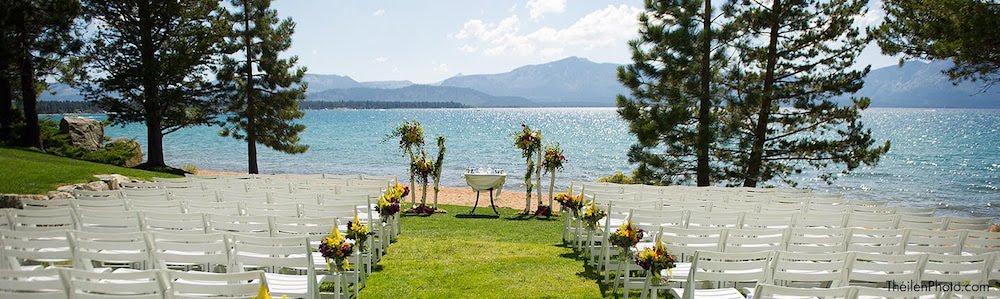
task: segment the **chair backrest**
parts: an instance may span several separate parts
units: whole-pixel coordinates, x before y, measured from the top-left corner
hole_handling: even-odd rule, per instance
[[[694,290],[697,283],[713,283],[717,285],[736,283],[752,282],[757,283],[769,280],[770,275],[769,266],[773,252],[768,251],[745,253],[725,253],[709,251],[697,251],[693,258],[687,282],[688,287],[684,289],[683,298],[689,299],[693,298]]]
[[[831,253],[797,253],[785,251],[778,251],[774,257],[773,268],[771,279],[772,283],[784,286],[793,286],[798,282],[819,283],[833,287],[847,286],[848,277],[848,266],[851,261],[851,253],[847,252]]]
[[[631,219],[633,223],[638,229],[642,229],[648,232],[651,232],[657,229],[661,226],[678,227],[685,227],[686,213],[682,210],[662,210],[662,211],[642,209],[634,209],[631,215]]]
[[[11,218],[10,214],[11,208],[2,208],[4,209],[0,209],[0,229],[12,229],[11,226]]]
[[[829,204],[820,204],[810,203],[806,208],[806,213],[825,214],[842,214],[849,213],[853,211],[853,206],[848,205],[844,204],[835,204],[837,205]]]
[[[736,229],[732,228],[726,230],[726,236],[722,252],[731,253],[739,253],[782,250],[784,249],[787,229]]]
[[[250,298],[256,296],[261,288],[266,282],[262,271],[253,271],[234,273],[215,273],[197,272],[163,271],[169,286],[170,298]]]
[[[694,212],[703,213],[711,211],[713,206],[713,202],[707,201],[686,201],[668,200],[664,200],[663,203],[663,210],[688,210]]]
[[[152,180],[154,182],[165,182],[182,183],[189,182],[193,181],[191,179],[186,177],[176,178],[169,178],[153,177]]]
[[[1,264],[5,265],[7,269],[16,270],[30,269],[43,263],[53,265],[62,265],[73,262],[74,256],[73,249],[68,234],[64,231],[22,231],[0,230],[0,257],[4,258]]]
[[[852,298],[853,289],[849,287],[823,288],[801,288],[785,287],[767,284],[757,284],[754,290],[753,298],[766,299],[806,298],[826,298],[830,299],[843,298]]]
[[[313,245],[318,248],[319,242],[332,231],[334,227],[338,226],[338,217],[308,218],[273,217],[273,228],[272,235],[278,237],[303,236],[308,237]]]
[[[742,212],[704,212],[700,213],[696,212],[692,212],[688,214],[687,225],[688,228],[708,228],[715,227],[738,228],[742,222],[743,214]]]
[[[711,212],[716,213],[740,213],[738,212],[754,213],[758,212],[761,203],[745,202],[726,202],[724,203],[717,203],[713,204],[711,208]]]
[[[906,231],[898,229],[861,229],[851,228],[848,249],[850,251],[885,254],[903,254],[906,243]]]
[[[976,284],[988,282],[988,278],[992,264],[995,260],[995,253],[989,253],[969,256],[963,255],[955,255],[933,254],[927,254],[927,259],[920,277],[921,281],[930,281],[950,283],[958,283],[969,282]]]
[[[301,192],[297,193],[273,193],[269,194],[271,203],[284,204],[320,204],[320,193],[312,192]]]
[[[910,283],[918,280],[927,258],[927,255],[891,255],[864,253],[855,253],[850,267],[849,280],[851,284],[859,283],[864,284],[872,283],[879,284],[888,282],[901,283]]]
[[[225,191],[219,191],[219,198],[221,202],[236,202],[259,203],[269,203],[267,192],[261,191],[241,192]]]
[[[848,229],[844,228],[791,228],[789,231],[785,250],[792,252],[807,253],[831,253],[846,252],[848,245],[848,240],[851,235]]]
[[[50,200],[30,199],[22,199],[21,202],[23,209],[31,210],[38,209],[48,209],[67,208],[71,208],[73,203],[76,200],[70,199],[54,199]]]
[[[200,213],[181,214],[175,213],[167,213],[143,212],[143,230],[153,232],[164,232],[176,234],[206,234],[208,226],[204,214]]]
[[[81,270],[68,270],[67,274],[70,288],[71,298],[94,299],[122,297],[142,299],[146,298],[151,299],[164,298],[167,287],[156,270],[132,271],[120,273],[87,271]]]
[[[364,204],[371,200],[372,196],[368,194],[321,194],[320,199],[320,205],[325,205]]]
[[[785,213],[808,212],[807,204],[803,203],[777,203],[772,201],[766,204],[760,205],[759,210],[760,213]]]
[[[842,228],[846,227],[848,216],[850,214],[837,214],[815,213],[796,213],[793,220],[793,228]]]
[[[197,270],[204,272],[215,272],[221,266],[226,267],[230,266],[229,251],[230,247],[229,239],[225,234],[217,233],[198,235],[155,232],[150,235],[154,250],[153,257],[158,268],[163,270],[172,269]]]
[[[162,201],[140,200],[127,200],[128,208],[131,211],[145,212],[164,213],[175,214],[184,213],[185,211],[182,201]]]
[[[916,216],[933,217],[936,212],[936,208],[932,207],[923,208],[917,207],[896,207],[896,213],[902,215]]]
[[[211,202],[219,202],[219,197],[217,191],[196,189],[169,189],[168,191],[171,199],[177,201],[188,201]]]
[[[293,217],[299,217],[301,213],[300,205],[296,203],[281,203],[277,204],[259,203],[244,203],[243,211],[248,216],[270,216]]]
[[[156,182],[160,188],[168,190],[168,193],[172,193],[176,190],[189,190],[193,191],[198,190],[205,190],[202,184],[198,182],[194,182],[186,181],[182,182],[176,181],[159,181],[161,182]]]
[[[796,213],[744,213],[741,228],[750,229],[784,228],[791,228],[795,214]]]
[[[992,224],[992,218],[985,217],[979,218],[948,217],[945,226],[945,230],[988,230]]]
[[[903,229],[918,229],[939,230],[943,229],[946,218],[941,217],[927,216],[909,215],[901,214],[899,219],[898,228]]]
[[[847,227],[852,228],[875,229],[896,229],[898,226],[899,216],[892,214],[862,213],[855,212],[848,215]]]
[[[119,186],[122,190],[133,189],[158,189],[160,186],[160,184],[153,182],[120,182]]]
[[[620,187],[615,185],[600,184],[588,183],[583,183],[578,191],[575,188],[574,191],[578,192],[582,192],[586,195],[592,195],[595,193],[601,193],[610,194],[621,193],[622,191]]]
[[[115,199],[119,199],[124,198],[122,194],[119,190],[97,191],[75,190],[73,191],[74,197],[78,200],[86,200]]]
[[[100,210],[80,209],[76,211],[78,222],[78,229],[82,231],[106,233],[133,232],[138,232],[142,230],[141,217],[140,213],[135,211],[114,211]]]
[[[0,270],[0,297],[5,298],[26,298],[49,299],[68,299],[68,293],[66,286],[63,282],[63,271],[59,269],[43,269],[32,271],[22,271]]]
[[[134,200],[170,200],[168,193],[166,189],[123,189],[121,191],[124,198]]]
[[[183,202],[184,208],[188,213],[201,213],[219,215],[236,216],[243,215],[240,203],[238,202],[210,202],[188,201]]]
[[[693,258],[695,252],[700,251],[721,251],[725,238],[725,229],[721,228],[706,228],[698,229],[667,227],[663,227],[662,240],[666,248],[680,261],[687,261]]]
[[[271,231],[270,218],[266,216],[234,216],[207,214],[208,232],[229,233],[235,233],[247,235],[262,236],[270,236]]]
[[[876,214],[887,215],[896,214],[896,207],[874,206],[852,205],[852,213],[869,214]]]
[[[76,220],[72,208],[60,208],[33,210],[26,210],[14,209],[9,211],[10,216],[11,226],[14,230],[23,231],[62,231],[71,230],[76,228]]]
[[[993,252],[1000,252],[1000,232],[974,231],[968,231],[963,244],[962,249],[963,253],[979,254]]]
[[[127,202],[123,199],[109,199],[107,200],[73,200],[73,208],[79,210],[83,209],[96,210],[119,211],[126,211],[128,208]]]
[[[848,204],[854,206],[878,207],[883,207],[887,205],[887,201],[877,200],[861,200],[853,199],[848,201]]]
[[[272,273],[280,273],[282,269],[290,269],[315,271],[309,237],[300,236],[282,237],[257,237],[245,235],[235,234],[232,236],[234,249],[232,256],[237,270],[260,269]]]
[[[348,218],[352,218],[358,209],[359,203],[339,203],[337,204],[309,205],[302,205],[303,216],[307,218],[323,218],[327,217]]]
[[[967,231],[963,230],[959,231],[940,231],[932,230],[912,229],[908,231],[905,249],[905,253],[929,253],[952,254],[961,254],[962,248]]]
[[[74,268],[85,270],[94,270],[95,266],[125,267],[135,269],[148,269],[153,267],[151,262],[152,246],[144,233],[140,232],[128,233],[98,233],[78,231],[72,231],[70,235],[70,241],[74,248],[75,256]]]

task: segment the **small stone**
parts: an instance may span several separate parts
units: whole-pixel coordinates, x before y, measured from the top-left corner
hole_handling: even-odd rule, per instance
[[[116,190],[120,189],[121,184],[127,182],[132,182],[129,178],[125,176],[117,174],[109,174],[107,175],[95,175],[95,177],[104,182],[109,190]]]
[[[77,188],[78,186],[74,184],[75,185],[66,185],[57,187],[56,191],[67,192],[71,192],[75,190],[79,190]]]
[[[93,181],[95,182],[91,182],[81,185],[82,189],[88,191],[105,191],[109,190],[109,188],[108,184],[107,184],[102,181]]]
[[[75,198],[72,193],[68,192],[60,191],[49,191],[47,195],[49,199],[54,199],[52,200],[59,199],[75,199]]]

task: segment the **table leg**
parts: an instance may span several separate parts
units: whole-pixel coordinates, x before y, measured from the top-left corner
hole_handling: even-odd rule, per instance
[[[472,210],[469,215],[474,214],[475,210],[478,205],[479,195],[480,197],[480,191],[476,191],[476,198],[473,209]],[[491,197],[492,199],[492,196]]]
[[[493,191],[494,191],[491,187],[490,192],[490,203],[493,210],[496,215],[499,216],[499,212],[496,209],[496,207],[494,202]]]

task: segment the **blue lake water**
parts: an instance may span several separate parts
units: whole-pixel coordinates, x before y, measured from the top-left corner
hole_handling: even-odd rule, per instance
[[[613,108],[540,108],[536,109],[439,109],[417,110],[342,110],[308,111],[301,121],[307,128],[301,138],[311,148],[304,154],[286,155],[263,148],[258,156],[262,173],[353,173],[405,175],[407,161],[395,140],[382,141],[401,121],[415,119],[424,125],[430,157],[437,151],[432,139],[439,134],[447,136],[447,152],[442,185],[465,186],[461,176],[468,166],[498,167],[506,169],[511,176],[507,187],[524,187],[516,177],[522,174],[525,162],[513,145],[513,137],[521,122],[527,122],[532,128],[542,130],[545,142],[559,142],[569,160],[564,171],[558,175],[557,186],[565,186],[571,180],[593,180],[617,172],[629,172],[635,167],[627,162],[626,153],[635,140]],[[892,148],[877,167],[867,167],[839,177],[832,185],[816,180],[814,172],[806,172],[796,178],[801,187],[813,188],[819,192],[840,192],[851,198],[891,200],[907,206],[936,206],[942,215],[1000,217],[1000,141],[1000,110],[974,110],[868,109],[862,118],[878,140],[892,140]],[[218,136],[219,127],[196,127],[178,131],[165,137],[165,157],[170,165],[196,164],[201,170],[246,171],[246,143]],[[145,128],[141,123],[122,127],[106,127],[106,136],[134,138],[145,144]]]

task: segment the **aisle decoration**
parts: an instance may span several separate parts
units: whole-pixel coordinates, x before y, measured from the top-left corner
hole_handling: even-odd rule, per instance
[[[571,187],[566,193],[560,193],[554,196],[555,201],[559,203],[562,207],[562,209],[569,209],[574,216],[578,218],[580,209],[582,209],[583,205],[583,194],[581,193],[575,196],[572,193]]]
[[[329,270],[333,272],[338,272],[350,270],[350,265],[347,259],[353,252],[353,245],[345,240],[335,225],[329,235],[323,238],[319,248],[320,253],[326,260]]]
[[[353,220],[347,223],[347,232],[346,237],[354,241],[354,246],[357,247],[359,252],[366,252],[367,241],[369,237],[372,233],[368,225],[364,224],[360,221],[359,216],[356,212]]]
[[[563,169],[564,164],[567,160],[559,146],[559,144],[546,146],[543,155],[543,159],[542,166],[545,170],[546,173],[550,173],[550,186],[548,195],[549,201],[548,206],[544,206],[549,210],[549,215],[551,215],[551,210],[553,203],[554,183],[555,185],[556,172]],[[539,210],[542,210],[543,206],[539,206]]]
[[[605,217],[607,213],[598,207],[595,201],[590,201],[588,205],[584,209],[582,219],[584,225],[588,230],[592,231],[597,230],[600,226],[599,221]]]
[[[524,176],[526,192],[526,204],[523,213],[524,215],[530,214],[531,198],[534,185],[532,181],[533,172],[536,172],[536,165],[533,159],[533,155],[540,151],[542,136],[541,131],[532,131],[526,124],[522,123],[522,130],[516,134],[514,139],[516,147],[522,151],[522,155],[526,160],[527,166],[525,176]]]
[[[409,188],[399,185],[397,182],[394,187],[390,189],[377,200],[376,205],[381,219],[384,223],[389,221],[389,219],[397,214],[400,210],[400,202],[409,192]]]
[[[622,251],[622,256],[627,256],[633,246],[634,248],[642,238],[645,232],[641,229],[636,229],[631,220],[630,218],[624,223],[614,232],[609,237],[610,244],[620,248]]]
[[[426,203],[429,179],[430,175],[434,172],[434,164],[426,156],[426,152],[422,150],[421,156],[417,158],[411,168],[416,176],[417,182],[421,183],[422,189],[421,204],[407,211],[408,214],[430,214],[434,213],[434,209],[426,205]]]
[[[421,124],[415,120],[407,122],[404,122],[391,133],[387,136],[385,140],[396,138],[399,138],[399,146],[410,159],[410,166],[409,170],[410,178],[410,189],[415,188],[415,178],[416,174],[413,166],[416,160],[416,151],[420,149],[424,145],[423,128]],[[410,194],[411,202],[411,206],[415,206],[416,204],[415,194]]]
[[[440,190],[440,180],[443,168],[444,157],[446,150],[445,143],[446,139],[445,136],[438,136],[436,139],[438,150],[437,158],[433,166],[434,171],[432,175],[434,182],[434,198],[433,209],[437,212],[445,212],[438,207],[438,198]]]
[[[635,260],[636,264],[645,270],[650,271],[650,274],[655,277],[659,277],[662,270],[668,270],[668,275],[672,275],[670,270],[676,266],[676,258],[668,252],[661,241],[657,240],[656,244],[651,248],[646,248],[637,254]]]

